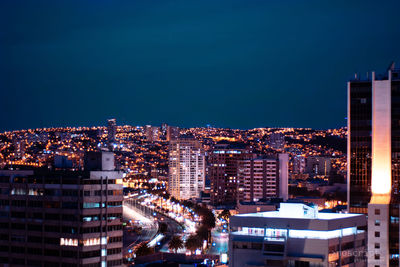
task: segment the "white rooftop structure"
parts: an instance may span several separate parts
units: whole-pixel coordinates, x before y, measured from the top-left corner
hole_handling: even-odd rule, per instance
[[[229,244],[230,266],[344,266],[348,264],[352,266],[366,266],[366,258],[363,252],[365,248],[366,233],[364,229],[367,223],[365,215],[357,214],[320,213],[316,206],[299,203],[281,203],[278,211],[274,211],[244,214],[240,214],[230,218],[230,239]]]
[[[337,213],[318,213],[318,207],[313,205],[308,205],[301,203],[280,203],[280,208],[276,211],[260,212],[256,213],[242,214],[235,215],[241,217],[252,217],[275,218],[287,218],[294,219],[292,218],[303,219],[313,219],[326,220],[346,218],[355,217],[361,214]]]

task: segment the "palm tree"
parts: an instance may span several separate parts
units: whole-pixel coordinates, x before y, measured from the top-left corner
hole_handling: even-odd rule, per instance
[[[194,252],[198,249],[202,247],[202,240],[197,236],[193,234],[191,234],[186,241],[185,244],[186,249],[187,249],[193,253]]]
[[[184,244],[180,236],[176,235],[174,236],[173,236],[168,245],[168,248],[176,253],[177,253],[178,250],[184,247]]]
[[[202,224],[210,230],[215,227],[215,216],[209,209],[205,209],[203,215],[202,220]]]
[[[208,240],[209,234],[209,229],[207,227],[203,226],[199,226],[196,231],[196,235],[201,239],[204,240]]]
[[[147,246],[149,245],[145,242],[144,242],[140,244],[135,251],[136,256],[143,256],[148,255],[154,253],[154,249]]]

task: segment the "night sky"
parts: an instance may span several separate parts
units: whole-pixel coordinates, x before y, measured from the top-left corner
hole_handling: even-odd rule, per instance
[[[0,0],[0,131],[53,126],[81,126],[104,125],[107,118],[116,117],[118,124],[138,125],[167,123],[184,127],[212,125],[220,127],[247,128],[270,126],[328,128],[346,126],[346,81],[359,71],[363,77],[368,70],[385,71],[391,61],[400,61],[400,1],[344,0],[327,1],[321,0],[139,0],[44,1]]]

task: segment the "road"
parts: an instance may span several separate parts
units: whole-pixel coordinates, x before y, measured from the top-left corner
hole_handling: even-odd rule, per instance
[[[157,251],[168,252],[168,243],[171,238],[175,235],[180,235],[184,241],[189,235],[194,232],[196,227],[193,222],[189,223],[185,221],[185,226],[186,230],[183,230],[182,226],[175,220],[170,217],[159,212],[150,204],[148,205],[142,205],[141,203],[143,202],[140,196],[137,197],[126,198],[124,206],[129,203],[129,205],[135,206],[137,211],[138,211],[142,214],[145,214],[148,221],[152,216],[152,220],[158,222],[163,222],[168,225],[168,229],[160,245],[156,246]],[[218,255],[228,252],[228,233],[221,233],[221,231],[213,230],[211,234],[212,234],[212,243],[207,253]],[[181,253],[185,253],[185,249],[178,251]]]
[[[124,201],[124,218],[131,220],[137,220],[141,221],[141,225],[143,229],[142,233],[139,236],[135,233],[131,233],[127,231],[124,232],[124,255],[129,254],[129,250],[131,250],[140,243],[144,241],[150,241],[157,234],[158,228],[158,223],[166,223],[168,227],[164,237],[161,241],[159,246],[156,247],[156,249],[164,252],[168,251],[168,242],[174,235],[183,233],[183,229],[181,225],[177,222],[169,217],[162,214],[154,210],[149,210],[148,208],[138,204],[131,201]]]
[[[124,255],[130,254],[129,250],[133,250],[133,248],[142,242],[151,240],[156,234],[158,229],[158,225],[156,221],[150,219],[144,216],[129,206],[131,205],[124,204],[123,209],[123,217],[127,220],[131,220],[140,221],[140,225],[142,228],[141,234],[127,231],[125,228],[123,238],[123,245],[124,249],[123,254]]]
[[[209,250],[209,254],[219,255],[222,253],[227,253],[228,251],[228,247],[229,237],[228,233],[221,233],[221,232],[217,230],[213,230],[212,232],[212,236],[213,244]]]
[[[184,230],[182,226],[179,223],[173,219],[157,211],[154,211],[152,215],[153,215],[155,221],[159,223],[166,223],[167,225],[167,232],[165,233],[165,237],[161,240],[160,245],[156,247],[156,251],[157,250],[164,252],[168,252],[168,243],[172,237],[172,236],[176,235],[180,235],[182,234]]]

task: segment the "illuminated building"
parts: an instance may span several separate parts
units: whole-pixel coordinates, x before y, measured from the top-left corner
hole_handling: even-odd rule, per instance
[[[305,172],[306,166],[306,160],[304,156],[296,155],[293,160],[293,172],[297,174],[303,174]]]
[[[348,126],[349,130],[348,155],[348,195],[350,212],[358,212],[368,214],[369,218],[368,225],[368,249],[374,252],[369,254],[369,266],[399,266],[399,211],[400,149],[400,70],[394,68],[392,63],[386,75],[376,75],[372,72],[371,78],[364,80],[356,79],[348,82]]]
[[[306,160],[306,173],[307,173],[314,176],[319,175],[328,176],[331,170],[331,160],[330,158],[322,157],[308,157]]]
[[[159,127],[148,125],[145,126],[145,131],[146,139],[148,142],[152,142],[159,141],[160,136],[161,134],[160,127]]]
[[[171,195],[172,196],[178,199],[190,199],[199,198],[202,191],[204,191],[205,183],[205,155],[201,143],[191,136],[181,136],[179,139],[170,141],[169,146],[169,171],[168,190]]]
[[[235,215],[230,218],[229,251],[229,267],[255,266],[316,266],[320,267],[343,266],[367,266],[365,250],[366,238],[366,233],[363,229],[367,224],[365,215],[357,214],[319,213],[316,207],[298,203],[281,203],[278,211],[274,211]]]
[[[24,140],[20,140],[16,139],[18,140],[14,140],[14,148],[15,158],[20,159],[24,157],[25,151],[25,147],[26,145]]]
[[[162,123],[160,129],[162,135],[164,140],[166,140],[168,127],[168,124],[164,123]]]
[[[107,138],[108,146],[112,151],[113,147],[113,146],[116,140],[116,119],[109,119],[107,122]]]
[[[180,132],[179,127],[169,126],[167,126],[166,140],[169,141],[174,140],[178,138],[179,138]]]
[[[121,178],[122,174],[114,169],[114,155],[110,151],[101,153],[91,153],[86,156],[85,171],[55,170],[50,170],[46,168],[40,168],[29,170],[0,170],[0,266],[123,266],[122,261],[122,185],[116,184],[116,180]]]
[[[254,158],[240,161],[238,169],[238,193],[239,201],[248,202],[258,201],[264,199],[274,198],[278,197],[287,200],[288,198],[288,154],[279,154],[279,157],[261,158]]]
[[[241,143],[236,143],[220,142],[214,146],[213,150],[210,153],[208,159],[209,164],[208,167],[208,173],[211,184],[211,204],[215,205],[228,204],[235,204],[238,199],[237,191],[238,185],[238,171],[239,161],[251,158],[253,156],[249,147]]]

